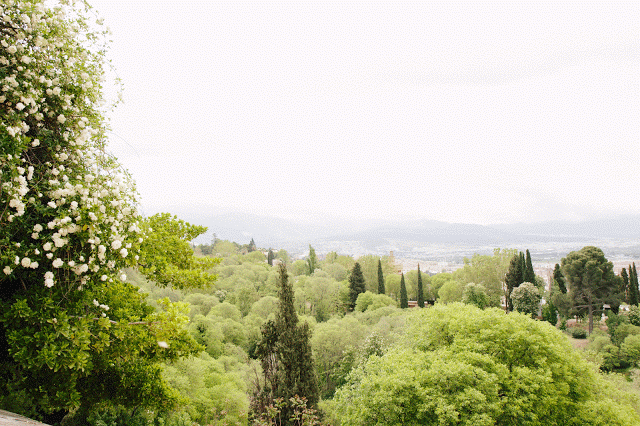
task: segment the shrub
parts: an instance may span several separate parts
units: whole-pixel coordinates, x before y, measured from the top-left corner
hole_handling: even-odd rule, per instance
[[[570,331],[571,336],[575,339],[586,339],[587,337],[587,330],[583,329],[584,328],[573,327]]]

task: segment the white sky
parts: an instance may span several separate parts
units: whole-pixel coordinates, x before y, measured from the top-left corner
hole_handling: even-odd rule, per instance
[[[582,218],[640,212],[640,2],[621,4],[313,4],[145,2],[91,1],[114,34],[110,56],[125,87],[124,101],[112,115],[111,149],[137,180],[145,213],[176,210],[176,206],[205,206],[209,214],[236,210],[304,220],[310,217],[377,218],[410,217],[485,224],[490,223]]]

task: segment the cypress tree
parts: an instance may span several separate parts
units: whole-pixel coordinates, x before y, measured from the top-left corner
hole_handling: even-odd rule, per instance
[[[360,266],[357,261],[354,265],[348,280],[349,282],[349,303],[348,310],[353,311],[355,307],[357,298],[359,294],[364,293],[366,290],[365,280]]]
[[[424,308],[424,297],[423,286],[419,264],[418,265],[418,281],[417,286],[418,290],[417,299],[418,307],[423,308]]]
[[[378,294],[386,294],[383,273],[382,268],[381,261],[379,258],[378,267]]]
[[[308,272],[307,275],[312,275],[317,267],[318,267],[317,263],[317,257],[315,251],[312,247],[313,246],[309,245],[309,255],[307,259]]]
[[[519,252],[519,266],[521,275],[520,276],[520,280],[521,278],[520,284],[524,282],[525,282],[526,263],[525,256],[523,252]]]
[[[523,282],[529,282],[535,285],[536,284],[535,279],[535,273],[532,264],[530,253],[528,249],[527,248],[526,253],[525,269],[524,273]]]
[[[288,275],[284,264],[279,264],[279,304],[275,321],[269,321],[262,327],[262,337],[256,348],[256,355],[260,358],[263,369],[264,384],[258,383],[252,400],[251,407],[255,416],[266,413],[267,407],[272,404],[276,398],[282,398],[286,402],[281,411],[282,425],[289,425],[294,424],[290,419],[294,409],[287,401],[295,395],[306,398],[308,407],[315,408],[319,397],[310,343],[311,333],[307,323],[298,326],[298,319],[294,304],[294,296],[292,286],[288,280]]]
[[[566,281],[559,264],[556,264],[554,270],[553,274],[553,278],[557,284],[559,289],[562,292],[560,293],[567,294]]]
[[[400,308],[404,309],[409,307],[408,306],[408,299],[406,287],[405,282],[404,274],[402,273],[401,277],[400,292]]]
[[[256,250],[256,245],[253,238],[252,238],[249,244],[248,251],[248,252],[252,252]]]
[[[506,311],[513,311],[513,306],[511,298],[511,294],[513,290],[521,284],[522,274],[520,268],[520,256],[516,254],[512,258],[509,265],[509,268],[505,276],[505,285],[506,289],[505,300],[506,301],[505,308]]]
[[[620,275],[623,281],[624,299],[628,304],[629,301],[629,293],[630,289],[629,284],[629,277],[626,269],[624,268],[623,267]]]
[[[629,305],[638,305],[640,302],[640,292],[638,289],[638,273],[636,269],[636,265],[634,261],[633,266],[629,265]]]
[[[273,266],[274,254],[272,250],[270,249],[269,249],[267,257],[267,262],[269,266]]]

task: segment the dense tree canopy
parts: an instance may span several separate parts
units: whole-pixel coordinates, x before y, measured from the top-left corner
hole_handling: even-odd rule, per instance
[[[336,403],[344,425],[387,425],[410,424],[441,425],[615,425],[636,424],[640,419],[632,407],[618,394],[572,349],[564,336],[546,323],[534,321],[518,313],[507,315],[497,309],[480,310],[470,305],[454,304],[414,311],[407,321],[408,325],[405,337],[380,357],[372,357],[353,372],[348,383],[336,393]]]

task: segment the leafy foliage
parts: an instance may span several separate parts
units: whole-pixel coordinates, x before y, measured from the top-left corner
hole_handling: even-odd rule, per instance
[[[594,372],[559,332],[544,323],[534,321],[518,313],[507,315],[497,309],[480,310],[470,305],[452,304],[412,312],[405,338],[380,357],[372,357],[353,372],[348,383],[336,393],[336,407],[345,425],[393,425],[397,424],[522,425],[620,425],[639,422],[640,418],[625,398]]]

